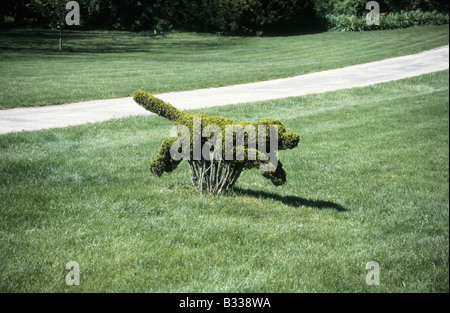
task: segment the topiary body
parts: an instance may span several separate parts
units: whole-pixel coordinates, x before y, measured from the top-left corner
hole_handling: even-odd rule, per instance
[[[243,170],[256,168],[261,169],[261,164],[268,164],[269,161],[266,156],[248,146],[249,139],[259,143],[262,139],[268,148],[270,144],[270,126],[277,126],[278,150],[282,150],[295,148],[299,142],[299,134],[288,132],[284,126],[279,120],[271,119],[266,119],[253,123],[243,121],[238,123],[228,118],[210,116],[199,113],[189,113],[183,112],[144,91],[137,91],[133,98],[139,105],[152,112],[168,119],[175,125],[182,125],[190,129],[190,156],[188,160],[190,166],[192,183],[199,191],[208,190],[213,193],[219,193],[232,187],[235,183]],[[244,142],[244,156],[242,160],[226,160],[225,154],[226,150],[226,140],[222,140],[221,156],[215,156],[208,161],[202,157],[199,161],[194,159],[194,150],[193,138],[197,135],[194,125],[195,118],[201,118],[201,133],[208,125],[215,125],[219,127],[222,134],[226,134],[226,127],[237,126],[244,128],[250,125],[256,128],[255,134],[245,133]],[[150,171],[159,177],[164,173],[170,173],[178,166],[181,160],[174,160],[171,155],[171,148],[181,137],[171,137],[163,140],[158,156],[150,164]],[[283,185],[286,181],[286,173],[280,161],[275,168],[267,171],[260,171],[265,178],[270,179],[275,186]],[[201,147],[211,139],[212,135],[205,137],[201,136]],[[250,153],[255,153],[257,159],[249,158]],[[233,138],[233,145],[237,139]],[[260,129],[266,132],[261,134]],[[232,146],[235,151],[236,146]]]

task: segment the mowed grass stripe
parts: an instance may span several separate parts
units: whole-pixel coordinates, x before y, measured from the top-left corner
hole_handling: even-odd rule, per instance
[[[163,37],[145,33],[97,31],[66,31],[66,47],[74,52],[61,54],[48,52],[57,42],[57,33],[44,30],[22,30],[0,31],[0,38],[0,108],[57,104],[97,99],[124,97],[132,95],[135,90],[142,89],[155,93],[231,85],[293,76],[411,54],[448,44],[448,25],[383,31],[356,33],[337,33],[331,32],[298,36],[253,38],[249,37],[227,37],[208,34],[182,33],[173,33]]]
[[[245,172],[232,192],[220,197],[196,194],[190,186],[186,163],[172,173],[158,179],[148,172],[148,163],[157,153],[161,140],[169,135],[171,124],[156,116],[128,118],[97,124],[0,136],[0,291],[38,291],[85,292],[89,291],[144,292],[448,292],[449,262],[448,110],[449,106],[448,85],[449,71],[367,87],[310,96],[206,109],[201,112],[242,120],[255,121],[268,116],[281,119],[288,129],[299,133],[302,139],[298,149],[280,152],[280,158],[288,173],[288,184],[276,189],[256,171]],[[65,264],[72,260],[79,262],[81,269],[81,286],[70,287],[65,284]],[[365,264],[375,260],[381,265],[381,286],[367,286]]]

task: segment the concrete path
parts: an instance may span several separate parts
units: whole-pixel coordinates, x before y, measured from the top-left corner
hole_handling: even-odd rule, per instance
[[[449,45],[439,48],[412,55],[394,58],[353,66],[282,79],[224,87],[180,92],[174,92],[154,95],[182,110],[195,109],[201,108],[300,96],[344,89],[367,86],[422,75],[428,73],[449,69]],[[0,110],[0,134],[25,130],[29,131],[42,129],[63,127],[103,121],[124,117],[150,114],[129,98],[99,100],[68,104],[33,108],[21,108],[6,110]]]

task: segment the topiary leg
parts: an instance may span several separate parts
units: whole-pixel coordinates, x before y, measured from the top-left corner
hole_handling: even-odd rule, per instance
[[[262,174],[266,179],[270,179],[273,184],[273,185],[278,186],[283,185],[286,181],[286,173],[280,161],[278,161],[278,165],[275,171],[269,171],[261,172]]]
[[[272,171],[261,171],[260,168],[261,163],[269,163],[269,161],[256,160],[251,163],[250,164],[247,168],[255,168],[259,170],[265,179],[270,179],[273,185],[278,186],[283,185],[286,181],[286,173],[281,162],[278,159],[278,163],[276,169]]]
[[[180,138],[172,137],[163,140],[160,150],[156,159],[150,162],[150,171],[159,177],[165,172],[169,173],[176,169],[176,168],[182,160],[176,161],[172,159],[170,152],[171,145]]]

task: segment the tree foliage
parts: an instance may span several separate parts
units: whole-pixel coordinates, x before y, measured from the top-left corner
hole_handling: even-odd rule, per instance
[[[329,14],[338,15],[352,15],[360,17],[367,12],[365,8],[367,0],[78,0],[81,10],[81,22],[83,27],[88,28],[118,29],[125,30],[152,30],[163,32],[173,28],[187,30],[215,32],[226,34],[263,34],[280,32],[285,33],[309,30],[319,27],[325,16]],[[55,8],[62,2],[58,0],[2,0],[0,6],[0,24],[5,24],[6,18],[13,21],[14,26],[54,26],[55,15],[60,15]],[[435,11],[448,14],[449,5],[447,0],[378,0],[382,13],[388,13],[406,11]]]
[[[380,6],[381,13],[398,13],[402,11],[418,11],[416,10],[433,12],[434,11],[442,13],[448,13],[449,7],[448,0],[377,0]],[[354,15],[360,17],[368,12],[365,9],[368,0],[315,0],[315,12],[320,15],[324,16],[329,14],[336,15]]]
[[[47,26],[53,29],[60,29],[64,27],[65,21],[66,12],[65,6],[68,1],[64,0],[33,0],[28,5],[30,9],[40,15],[41,19],[47,22]]]

